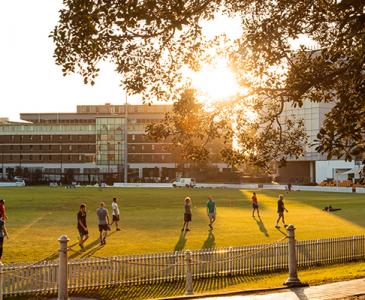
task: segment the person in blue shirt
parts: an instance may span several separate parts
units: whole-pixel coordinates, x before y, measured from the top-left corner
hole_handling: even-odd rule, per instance
[[[207,208],[207,214],[209,218],[210,223],[209,224],[210,229],[213,229],[213,226],[212,226],[216,219],[216,206],[215,202],[211,196],[208,197]]]
[[[5,237],[9,238],[8,235],[5,225],[5,221],[4,220],[0,218],[0,262],[1,262],[3,251],[3,245],[4,237],[7,236]]]

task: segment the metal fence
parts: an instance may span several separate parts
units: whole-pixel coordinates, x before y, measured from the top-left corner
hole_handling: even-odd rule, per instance
[[[141,284],[185,280],[187,265],[190,264],[192,278],[197,279],[205,277],[244,275],[252,275],[264,272],[274,272],[288,269],[288,244],[284,241],[285,236],[281,241],[271,244],[198,250],[189,252],[189,260],[186,259],[187,251],[174,252],[155,254],[148,254],[108,257],[93,257],[81,259],[69,260],[68,265],[68,290],[72,291],[95,287],[104,287],[125,284]],[[58,286],[58,270],[59,264],[58,260],[31,263],[2,265],[0,282],[3,295],[15,295],[29,293],[56,293]],[[332,264],[351,261],[365,258],[365,236],[352,236],[354,237],[336,238],[302,241],[296,241],[296,254],[298,267]]]

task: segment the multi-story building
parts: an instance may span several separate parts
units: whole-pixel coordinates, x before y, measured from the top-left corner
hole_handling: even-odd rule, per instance
[[[170,144],[166,142],[152,142],[145,134],[146,125],[163,119],[165,113],[172,109],[172,105],[106,105],[89,105],[77,106],[77,113],[20,113],[21,122],[9,122],[5,120],[0,125],[0,178],[13,178],[15,175],[29,177],[41,174],[43,180],[49,181],[70,180],[86,182],[115,181],[124,181],[125,173],[130,181],[145,180],[149,181],[160,180],[172,180],[176,175],[178,160],[172,153]],[[222,172],[227,166],[221,163],[216,163]]]
[[[324,180],[331,178],[336,180],[339,174],[353,169],[358,162],[354,161],[348,162],[334,158],[329,161],[326,156],[319,153],[315,150],[317,135],[323,123],[326,114],[330,111],[334,104],[335,103],[314,103],[309,101],[305,101],[302,107],[294,107],[291,105],[286,105],[281,118],[291,118],[302,119],[304,122],[304,127],[308,137],[308,142],[305,148],[304,156],[298,159],[290,159],[286,164],[286,166],[279,169],[279,176],[281,181],[296,183],[294,182],[303,183],[318,183]]]

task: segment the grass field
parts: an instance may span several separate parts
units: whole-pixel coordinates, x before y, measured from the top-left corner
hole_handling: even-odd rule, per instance
[[[87,203],[90,238],[88,242],[93,244],[86,253],[71,254],[72,258],[92,255],[103,256],[204,248],[275,242],[283,236],[274,228],[276,217],[276,202],[279,191],[257,191],[262,218],[262,222],[251,217],[251,191],[228,189],[202,189],[116,188],[105,189],[87,188],[72,189],[41,187],[26,187],[24,188],[0,188],[0,194],[6,201],[8,219],[7,226],[10,238],[4,242],[3,262],[32,261],[43,258],[58,250],[58,237],[62,234],[67,234],[71,239],[70,244],[77,243],[76,213],[81,202]],[[285,194],[285,204],[289,211],[286,217],[287,223],[296,224],[297,240],[365,234],[365,195],[355,194],[304,192]],[[121,214],[121,232],[113,231],[104,247],[98,247],[95,241],[98,235],[95,211],[101,200],[106,202],[111,214],[111,197],[117,197]],[[184,237],[180,232],[182,226],[183,210],[183,200],[186,195],[191,196],[193,204],[193,220],[190,232]],[[208,194],[216,199],[217,209],[217,220],[213,231],[209,233],[205,206]],[[331,213],[324,212],[320,209],[331,204],[334,207],[339,207],[343,210]]]

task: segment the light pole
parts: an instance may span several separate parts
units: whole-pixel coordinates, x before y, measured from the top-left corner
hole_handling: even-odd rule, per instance
[[[20,173],[19,176],[22,176],[22,145],[19,145],[19,150],[20,148],[19,153],[19,169]]]
[[[125,98],[125,124],[124,137],[125,141],[124,146],[124,183],[127,183],[128,181],[128,95],[126,91]]]
[[[59,142],[60,150],[60,182],[62,182],[63,176],[63,170],[62,172],[63,164],[63,155],[62,142]]]

